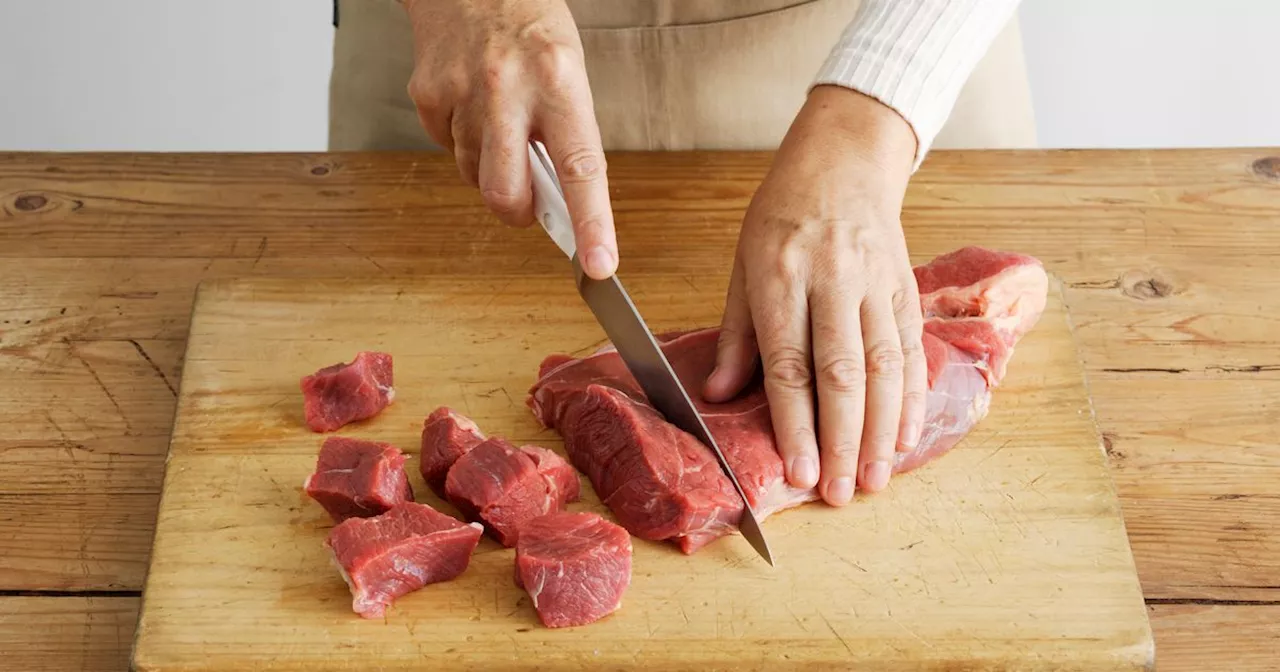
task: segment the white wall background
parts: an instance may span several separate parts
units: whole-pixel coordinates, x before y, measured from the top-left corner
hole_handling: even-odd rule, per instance
[[[327,83],[333,42],[329,0],[0,0],[0,150],[284,151],[325,149],[327,120]],[[1280,145],[1280,77],[1276,65],[1275,37],[1280,28],[1280,1],[1268,0],[1024,0],[1020,12],[1041,145],[1048,147],[1160,147]]]
[[[0,0],[0,150],[164,150],[215,151],[316,150],[326,147],[328,82],[333,34],[329,0]]]
[[[1276,43],[1280,30],[1280,3],[1276,0],[1023,0],[1020,16],[1040,143],[1050,147],[1131,147],[1280,146],[1280,71]]]

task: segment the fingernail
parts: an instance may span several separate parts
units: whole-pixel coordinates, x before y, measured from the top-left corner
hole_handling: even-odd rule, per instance
[[[720,370],[718,367],[713,369],[711,373],[705,379],[702,386],[702,395],[705,400],[714,403],[718,402],[717,385],[717,376]]]
[[[852,499],[854,488],[854,482],[852,478],[848,477],[840,477],[831,482],[828,487],[827,493],[829,502],[836,505],[841,505],[846,503]]]
[[[890,464],[886,461],[877,461],[866,464],[865,468],[864,480],[868,489],[872,491],[878,491],[887,486],[890,476]]]
[[[614,257],[604,246],[596,246],[587,253],[586,262],[586,271],[593,277],[599,279],[606,278],[613,273]]]
[[[907,430],[904,439],[905,445],[910,448],[915,448],[919,444],[922,430],[921,425],[913,423],[907,427]]]
[[[798,457],[793,460],[790,469],[793,485],[802,488],[811,488],[816,484],[819,476],[815,461],[809,457]]]

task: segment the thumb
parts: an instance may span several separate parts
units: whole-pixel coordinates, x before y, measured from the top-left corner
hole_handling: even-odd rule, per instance
[[[720,330],[715,367],[704,384],[703,397],[711,403],[720,403],[730,400],[743,389],[754,374],[758,350],[743,278],[741,263],[735,265],[731,278]]]

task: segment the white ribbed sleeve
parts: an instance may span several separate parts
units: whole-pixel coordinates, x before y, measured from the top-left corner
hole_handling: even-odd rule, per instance
[[[994,39],[1011,17],[1019,0],[865,0],[816,76],[813,85],[832,84],[843,86],[871,96],[895,110],[909,122],[918,140],[914,167],[918,168],[951,111],[963,85]]]

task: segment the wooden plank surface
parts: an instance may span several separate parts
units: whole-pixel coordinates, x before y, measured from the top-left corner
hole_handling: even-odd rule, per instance
[[[1233,624],[1264,622],[1247,614],[1276,597],[1275,551],[1280,534],[1271,526],[1246,534],[1239,528],[1274,515],[1280,449],[1271,434],[1280,416],[1267,382],[1276,379],[1280,355],[1275,328],[1280,309],[1280,280],[1273,271],[1280,248],[1280,147],[1212,150],[995,152],[934,152],[912,182],[903,217],[916,261],[971,241],[1036,254],[1067,282],[1067,297],[1126,516],[1143,512],[1145,533],[1131,541],[1148,598],[1232,602],[1216,608],[1233,616],[1199,632],[1154,621],[1161,669],[1210,669],[1205,663],[1255,658],[1263,639],[1234,634]],[[40,359],[61,341],[139,341],[175,384],[195,286],[204,278],[326,275],[337,266],[353,276],[398,278],[475,269],[540,274],[560,263],[556,256],[527,254],[535,233],[501,230],[447,162],[423,154],[179,155],[0,154],[0,365],[10,372],[14,358]],[[169,423],[154,427],[131,416],[132,435],[86,370],[70,375],[0,378],[0,410],[6,430],[0,438],[0,493],[38,503],[46,494],[60,494],[79,511],[102,511],[87,493],[95,487],[108,496],[157,493]],[[768,163],[768,155],[726,153],[611,156],[611,177],[628,270],[675,272],[694,267],[716,275],[726,269],[740,215]],[[60,573],[0,572],[0,590],[81,590],[139,589],[147,549],[133,540],[99,554],[97,544],[79,545],[86,531],[132,540],[129,518],[44,516],[37,504],[0,519],[43,547],[0,545],[6,557],[27,557]],[[159,382],[128,385],[123,408],[173,403],[172,394]],[[41,413],[13,413],[40,394],[62,430]],[[1159,654],[1182,640],[1200,657],[1168,659]],[[1166,384],[1180,389],[1159,406],[1150,400]],[[141,379],[150,367],[117,359]],[[1171,514],[1198,506],[1195,516]],[[11,618],[3,629],[25,627]]]
[[[138,613],[138,597],[0,597],[0,666],[7,670],[21,670],[31,672],[76,670],[83,672],[106,672],[127,669],[129,651]]]
[[[1190,670],[1275,671],[1280,659],[1280,604],[1272,603],[1245,606],[1230,604],[1155,604],[1150,607],[1152,621],[1157,627],[1157,648],[1160,653],[1159,670]]]
[[[425,659],[457,669],[572,669],[587,663],[613,669],[794,669],[866,664],[877,669],[1143,669],[1153,656],[1146,611],[1101,441],[1092,423],[1083,376],[1057,282],[1042,319],[1020,344],[988,416],[960,447],[927,468],[895,480],[890,493],[841,510],[815,505],[778,514],[764,523],[780,561],[772,570],[736,535],[686,557],[667,544],[634,540],[633,579],[620,612],[589,627],[557,631],[540,627],[523,593],[511,581],[514,553],[486,540],[461,578],[401,598],[386,618],[368,622],[351,613],[349,593],[321,545],[331,524],[323,510],[298,493],[323,439],[302,425],[298,377],[363,349],[386,350],[396,358],[396,402],[378,418],[342,433],[388,441],[415,455],[423,417],[440,404],[461,409],[488,433],[563,450],[555,434],[540,428],[523,401],[544,355],[594,348],[604,335],[576,293],[567,270],[544,278],[446,276],[408,281],[243,280],[202,286],[194,311],[137,642],[138,669],[307,669],[321,661],[335,669],[414,669]],[[657,331],[716,324],[724,285],[708,278],[694,291],[682,276],[643,274],[628,278],[629,291]],[[571,508],[609,514],[586,484],[584,502]],[[428,491],[415,473],[412,484],[424,500]]]

